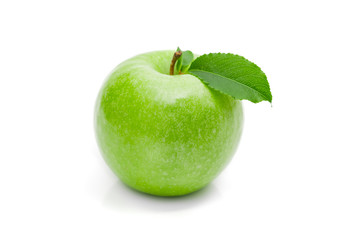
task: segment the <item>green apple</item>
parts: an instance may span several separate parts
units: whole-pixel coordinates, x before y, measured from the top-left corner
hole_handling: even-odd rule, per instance
[[[107,78],[100,91],[96,102],[95,113],[95,128],[97,141],[103,157],[110,168],[125,184],[137,190],[154,195],[165,196],[175,196],[187,194],[198,190],[210,183],[224,168],[228,164],[236,150],[242,132],[243,120],[243,111],[241,101],[209,88],[196,77],[189,74],[169,75],[169,67],[174,51],[157,51],[136,56],[118,65]]]

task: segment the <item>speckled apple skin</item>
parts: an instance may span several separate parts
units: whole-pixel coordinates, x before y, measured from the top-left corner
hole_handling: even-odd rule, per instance
[[[97,141],[103,157],[110,168],[124,183],[133,188],[146,193],[162,196],[175,196],[187,194],[201,189],[213,180],[224,168],[231,159],[237,148],[242,131],[243,121],[243,111],[241,102],[207,87],[197,78],[189,74],[169,76],[169,67],[174,51],[157,51],[136,56],[118,65],[107,78],[99,93],[96,103],[95,112],[95,128]]]

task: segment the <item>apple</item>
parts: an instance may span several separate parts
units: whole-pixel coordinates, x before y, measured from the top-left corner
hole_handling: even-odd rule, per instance
[[[110,74],[105,81],[97,97],[95,109],[95,130],[98,144],[103,158],[115,174],[127,185],[139,191],[160,196],[176,196],[188,194],[202,188],[211,182],[222,171],[232,158],[237,148],[242,131],[243,123],[243,111],[242,102],[208,87],[196,77],[190,74],[169,75],[169,67],[174,51],[156,51],[136,56],[118,65]]]

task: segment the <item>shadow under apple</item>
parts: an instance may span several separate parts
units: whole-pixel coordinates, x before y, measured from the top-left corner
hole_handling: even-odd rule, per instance
[[[201,205],[209,204],[212,201],[219,197],[219,192],[215,185],[216,184],[211,183],[203,189],[187,195],[174,197],[163,197],[151,195],[137,191],[131,188],[124,184],[120,181],[116,181],[112,187],[107,191],[103,200],[103,206],[124,211],[153,211],[160,212],[175,211],[179,211],[189,209]]]

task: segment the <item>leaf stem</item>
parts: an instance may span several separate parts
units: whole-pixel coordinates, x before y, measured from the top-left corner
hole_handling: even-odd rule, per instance
[[[174,53],[170,66],[170,75],[174,75],[174,69],[176,61],[181,57],[182,53],[183,52],[179,49]]]

